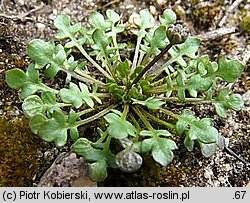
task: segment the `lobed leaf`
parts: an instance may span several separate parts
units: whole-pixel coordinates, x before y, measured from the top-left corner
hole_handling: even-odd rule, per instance
[[[154,32],[152,36],[150,34],[146,35],[145,40],[149,45],[148,46],[146,45],[143,46],[143,52],[144,50],[147,54],[148,55],[156,55],[160,52],[159,48],[163,48],[166,47],[167,44],[166,39],[166,30],[165,26],[159,26]]]
[[[185,60],[184,61],[183,56],[187,56],[191,58],[196,58],[196,52],[197,52],[199,47],[200,41],[198,38],[193,37],[189,37],[184,43],[177,45],[171,48],[168,53],[171,55],[171,60],[176,61],[180,66],[185,67],[187,66],[187,64]]]
[[[215,108],[217,114],[221,117],[226,118],[226,111],[227,109],[231,109],[235,111],[239,111],[240,109],[244,107],[244,102],[241,96],[242,95],[236,94],[229,94],[229,90],[228,89],[224,89],[222,90],[221,90],[218,96],[213,100],[213,104]]]
[[[153,27],[154,25],[154,19],[150,12],[148,10],[144,9],[139,12],[139,16],[135,18],[134,17],[134,22],[141,30],[145,30]]]
[[[104,19],[103,15],[98,12],[92,12],[89,17],[88,19],[88,23],[92,26],[92,28],[96,29],[100,29],[100,30],[105,32],[108,28],[111,28],[112,24],[112,22]],[[114,19],[114,15],[113,13],[111,14],[110,11],[109,11],[106,13],[110,16],[108,17],[111,17],[112,14],[112,16]]]
[[[33,39],[28,45],[28,54],[29,56],[35,64],[35,68],[40,69],[46,66],[45,75],[47,77],[51,78],[55,76],[58,72],[60,70],[63,68],[63,64],[66,59],[66,54],[64,49],[62,45],[58,44],[60,45],[55,46],[55,45],[52,41],[46,42],[45,41],[38,39]]]
[[[175,13],[170,9],[166,9],[166,11],[165,9],[162,15],[159,19],[162,25],[168,26],[172,24],[176,21],[177,18]]]
[[[71,38],[71,39],[74,38],[76,33],[80,31],[81,27],[82,27],[80,23],[77,23],[71,26],[70,23],[70,17],[66,15],[60,15],[55,18],[54,23],[55,27],[60,31],[56,34],[56,38],[60,39]]]
[[[241,64],[238,60],[232,59],[234,60],[228,60],[224,55],[218,62],[218,69],[215,74],[216,74],[217,77],[221,77],[225,82],[229,82],[230,83],[235,81],[242,73],[244,69],[244,67],[242,63]]]
[[[159,109],[165,102],[160,99],[152,97],[147,98],[145,101],[142,101],[135,99],[132,98],[133,102],[133,104],[139,104],[147,107],[147,108],[155,110],[155,109]]]
[[[68,127],[66,117],[60,112],[55,111],[52,115],[52,118],[49,119],[47,118],[41,114],[36,114],[35,116],[31,117],[31,128],[34,133],[38,134],[39,137],[45,141],[49,142],[53,142],[58,146],[60,147],[65,145],[67,141],[67,133]]]
[[[6,76],[5,74],[6,79],[6,83],[12,88],[20,88],[21,90],[20,98],[23,99],[39,91],[49,91],[56,92],[56,90],[54,90],[48,87],[40,82],[39,78],[38,69],[37,71],[34,67],[34,64],[30,64],[25,74],[22,70],[16,68],[6,71]]]
[[[105,116],[104,115],[105,120],[109,123],[108,130],[109,135],[116,139],[120,139],[128,137],[129,135],[134,136],[135,136],[136,132],[136,128],[129,122],[118,115],[114,113],[110,113]]]
[[[71,82],[69,86],[69,89],[65,88],[64,88],[60,90],[59,94],[63,102],[72,104],[75,108],[80,108],[82,105],[84,100],[85,103],[92,108],[94,107],[94,103],[92,99],[91,100],[91,95],[89,92],[88,87],[84,84],[79,82],[80,90],[77,85]]]

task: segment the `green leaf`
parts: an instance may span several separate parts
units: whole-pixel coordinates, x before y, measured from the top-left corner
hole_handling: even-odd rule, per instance
[[[27,97],[24,101],[22,105],[22,109],[23,109],[25,113],[28,117],[32,117],[37,114],[43,114],[45,112],[46,108],[46,107],[43,102],[41,98],[39,96],[35,95],[30,95],[32,96]]]
[[[229,90],[227,89],[222,89],[219,94],[215,99],[213,102],[213,104],[215,108],[217,114],[221,117],[226,118],[226,111],[227,109],[231,109],[235,111],[239,111],[240,109],[244,107],[244,102],[241,96],[242,95],[236,94],[229,94]]]
[[[83,102],[83,100],[81,92],[76,84],[72,83],[69,84],[69,89],[63,88],[61,89],[59,93],[60,97],[61,98],[63,102],[72,104],[76,108],[78,108],[82,106]]]
[[[62,111],[60,110],[61,104],[56,102],[56,98],[55,94],[51,92],[46,91],[41,94],[41,98],[47,111],[50,113],[53,113],[55,111]]]
[[[95,162],[101,159],[102,159],[103,155],[102,154],[102,150],[98,149],[96,149],[92,146],[92,142],[85,138],[79,138],[72,146],[72,150],[76,153],[84,158],[84,160],[88,161],[89,162]]]
[[[108,19],[114,23],[118,22],[120,19],[120,18],[119,14],[114,11],[110,9],[109,8],[106,12],[106,15]]]
[[[234,60],[229,60],[224,56],[219,60],[218,65],[218,69],[215,74],[216,74],[217,77],[220,77],[225,81],[230,83],[235,81],[242,73],[244,69],[244,67],[242,63],[241,64],[238,60],[232,59]]]
[[[132,98],[133,102],[133,104],[138,104],[148,107],[150,109],[159,109],[165,102],[160,99],[154,98],[155,97],[150,97],[148,98],[144,101],[142,101],[135,99]]]
[[[213,85],[214,81],[215,80],[211,77],[201,77],[201,75],[200,74],[196,74],[189,78],[186,83],[186,88],[188,89],[189,93],[192,97],[197,97],[197,93],[200,92],[200,93],[205,92]]]
[[[9,87],[14,88],[21,88],[28,84],[28,78],[26,74],[21,70],[16,68],[6,71],[6,81]]]
[[[165,9],[162,15],[159,19],[161,23],[162,24],[166,26],[168,26],[172,24],[176,21],[177,18],[175,13],[170,9],[166,9],[166,11]]]
[[[75,142],[79,137],[79,133],[77,127],[73,127],[69,128],[70,131],[70,135],[71,139]]]
[[[184,43],[177,45],[178,49],[180,54],[183,55],[187,56],[191,58],[195,58],[197,57],[196,55],[196,51],[197,53],[200,43],[200,39],[198,38],[193,37],[189,37]]]
[[[53,142],[59,147],[63,146],[66,144],[67,140],[67,136],[68,124],[67,124],[65,115],[61,112],[59,112],[55,111],[52,115],[52,117],[48,119],[44,115],[40,114],[37,114],[30,119],[31,123],[30,124],[32,131],[32,132],[37,133],[39,137],[45,141],[49,142]]]
[[[144,153],[152,152],[153,159],[158,163],[164,166],[168,165],[171,161],[172,163],[173,156],[173,152],[171,151],[177,149],[177,147],[174,141],[173,141],[169,139],[159,137],[162,136],[171,136],[171,134],[166,130],[153,130],[147,131],[149,130],[144,130],[140,132],[141,137],[142,136],[148,136],[152,138],[145,139],[142,141],[141,146],[141,152]]]
[[[135,136],[136,132],[136,130],[134,126],[129,122],[124,119],[118,115],[114,113],[110,113],[105,116],[104,115],[105,120],[109,123],[108,129],[108,133],[114,138],[116,139],[120,139],[128,137],[128,135]]]
[[[177,45],[171,48],[168,53],[170,53],[171,57],[172,60],[177,62],[180,66],[185,67],[187,66],[187,64],[185,60],[184,60],[182,56],[187,56],[191,58],[197,58],[196,53],[198,50],[200,42],[200,39],[193,37],[189,37],[184,43]]]
[[[188,132],[189,136],[191,140],[199,140],[199,141],[204,143],[207,144],[215,143],[217,139],[218,135],[218,133],[217,129],[211,126],[211,119],[207,118],[204,118],[198,121],[194,122],[191,123],[190,129]]]
[[[112,38],[106,35],[102,30],[98,29],[97,29],[93,32],[92,37],[94,41],[94,45],[93,43],[92,48],[97,52],[94,52],[98,60],[101,60],[103,58],[107,59],[106,58],[110,52],[108,46],[110,43],[112,39]]]
[[[30,127],[32,132],[36,134],[38,134],[39,131],[43,126],[47,119],[44,115],[41,114],[38,114],[34,115],[34,116],[30,118]]]
[[[185,72],[182,70],[178,70],[178,74],[176,78],[177,86],[177,96],[179,100],[183,102],[184,100],[185,102],[185,91],[186,85],[185,87],[186,76]]]
[[[170,163],[172,162],[174,156],[172,150],[177,149],[177,147],[174,141],[164,138],[160,138],[154,143],[153,147],[152,152],[153,159],[158,163],[165,167],[166,166]]]
[[[34,69],[34,64],[30,64],[25,74],[22,70],[16,68],[6,71],[6,81],[8,85],[12,88],[20,88],[21,90],[20,98],[23,99],[39,91],[49,91],[56,92],[56,90],[54,90],[41,83],[38,77],[38,70]]]
[[[95,162],[91,164],[90,163],[89,170],[89,174],[91,179],[96,182],[100,182],[104,181],[107,177],[108,176],[107,169],[107,165],[105,161],[104,160],[100,160],[96,162]]]
[[[88,23],[93,27],[91,28],[98,29],[99,29],[105,32],[107,30],[105,29],[111,28],[112,24],[113,23],[104,19],[103,15],[97,12],[92,12],[89,17],[88,19]],[[110,14],[110,10],[108,13]],[[115,15],[111,16],[114,17],[114,16]]]
[[[209,144],[205,144],[200,142],[199,144],[200,144],[201,151],[204,156],[208,158],[209,157],[213,155],[217,149],[217,143]]]
[[[194,141],[189,138],[191,137],[187,136],[186,136],[184,140],[184,143],[185,147],[189,150],[187,151],[192,151],[194,147]]]
[[[72,104],[76,108],[80,108],[85,100],[86,104],[92,108],[93,108],[94,104],[93,100],[89,97],[91,96],[86,85],[82,83],[79,83],[80,89],[79,89],[77,85],[71,82],[69,85],[69,89],[64,88],[60,90],[59,94],[63,102]]]
[[[91,95],[88,89],[87,85],[83,84],[84,83],[79,83],[80,88],[82,93],[82,98],[86,103],[86,104],[92,108],[94,107],[94,103],[90,96],[91,96]]]
[[[71,26],[70,23],[70,17],[66,15],[60,15],[55,18],[54,23],[55,27],[60,31],[56,34],[56,38],[61,39],[70,38],[74,38],[76,33],[81,30],[81,25],[80,23],[76,23],[76,24]]]
[[[148,10],[144,9],[139,12],[139,16],[135,18],[134,17],[134,22],[141,30],[145,30],[149,28],[152,28],[154,25],[154,19],[153,17]]]
[[[154,139],[144,139],[141,143],[141,153],[147,153],[152,151],[153,146],[155,142],[154,143]]]
[[[145,39],[148,44],[149,42],[149,48],[148,46],[144,46],[144,50],[146,48],[145,52],[149,55],[154,54],[152,55],[156,55],[160,52],[159,48],[164,48],[167,44],[166,40],[165,42],[166,36],[166,30],[165,26],[159,26],[154,32],[152,37],[150,34],[146,35],[146,37]]]
[[[56,102],[56,98],[54,94],[50,92],[47,91],[42,93],[41,98],[40,97],[36,95],[32,95],[26,98],[23,103],[22,106],[22,108],[27,116],[30,117],[32,117],[37,114],[44,114],[46,110],[47,111],[52,114],[55,111],[60,111],[60,104]]]
[[[124,62],[120,62],[117,67],[116,69],[122,79],[123,78],[128,77],[130,73],[130,69],[128,60],[126,59]]]
[[[192,115],[187,111],[184,111],[180,116],[176,124],[176,127],[178,134],[182,134],[185,130],[187,130],[186,135],[189,136],[190,140],[196,140],[201,142],[205,144],[209,144],[214,143],[217,141],[218,133],[217,129],[211,126],[211,119],[209,118],[204,118],[200,120],[199,120]],[[189,129],[187,128],[189,125]]]
[[[42,40],[38,39],[34,39],[29,42],[27,50],[28,54],[32,61],[36,63],[36,68],[42,68],[47,64],[48,64],[53,61],[53,56],[55,45],[52,41],[46,42]]]
[[[28,54],[29,56],[35,64],[35,68],[40,69],[46,66],[45,75],[45,76],[50,78],[55,76],[58,72],[60,70],[63,68],[63,64],[66,59],[66,54],[64,49],[62,45],[58,44],[60,45],[55,46],[55,45],[52,41],[46,42],[45,41],[38,39],[33,39],[28,45]]]

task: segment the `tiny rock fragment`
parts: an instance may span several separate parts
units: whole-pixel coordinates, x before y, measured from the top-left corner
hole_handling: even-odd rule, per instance
[[[149,8],[150,13],[154,16],[157,15],[157,11],[155,7],[151,5]]]
[[[36,25],[37,29],[41,31],[45,29],[46,27],[46,25],[42,23],[36,23]]]
[[[160,7],[168,3],[167,2],[166,0],[157,0],[156,2],[159,7],[160,5]]]

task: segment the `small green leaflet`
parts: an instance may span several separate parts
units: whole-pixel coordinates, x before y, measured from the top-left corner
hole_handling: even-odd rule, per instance
[[[65,145],[67,141],[67,132],[69,128],[74,127],[74,125],[73,124],[69,125],[67,121],[67,117],[61,112],[54,111],[51,118],[48,118],[41,114],[37,114],[30,119],[30,126],[33,133],[38,134],[39,137],[44,140],[48,142],[54,142],[57,146],[61,147]]]
[[[60,31],[56,34],[56,38],[60,39],[71,38],[71,39],[74,38],[77,32],[80,31],[81,27],[81,24],[79,23],[77,23],[71,26],[70,23],[70,17],[66,15],[60,15],[55,18],[54,23],[55,27]]]
[[[142,46],[143,52],[144,50],[147,54],[148,55],[156,55],[160,52],[159,48],[163,48],[166,47],[167,44],[166,39],[166,30],[165,26],[159,26],[154,32],[152,36],[148,33],[145,38],[145,40],[149,45],[150,46],[144,45]]]
[[[146,37],[144,36],[147,34],[146,30],[154,27],[154,19],[153,17],[147,9],[146,9],[139,11],[139,16],[134,18],[134,22],[139,28],[139,30],[133,30],[132,32],[140,38]]]
[[[97,160],[99,161],[90,164],[89,169],[89,174],[92,180],[96,182],[100,182],[105,180],[107,178],[108,174],[107,169],[107,165],[105,161],[106,160]]]
[[[154,19],[150,12],[146,9],[139,11],[139,17],[135,18],[134,17],[134,22],[138,27],[139,25],[140,29],[145,30],[149,28],[152,28],[154,25]]]
[[[120,139],[128,137],[129,135],[134,136],[135,136],[136,132],[136,128],[128,121],[124,118],[123,118],[119,115],[115,113],[110,113],[105,116],[104,115],[105,120],[109,123],[108,130],[109,135],[116,139]]]
[[[108,28],[111,28],[112,24],[112,22],[108,20],[105,20],[102,14],[101,14],[97,12],[92,12],[89,17],[88,19],[88,23],[91,25],[93,29],[100,29],[100,30],[105,32]],[[112,17],[110,15],[108,16],[112,18],[114,18],[114,15],[112,15]]]
[[[218,61],[218,69],[215,73],[216,76],[219,77],[220,77],[225,81],[230,83],[235,81],[236,78],[240,77],[244,69],[244,68],[243,64],[239,62],[239,61],[235,59],[229,60],[224,56]]]
[[[217,129],[211,126],[211,119],[209,118],[204,118],[200,120],[199,120],[192,115],[189,114],[185,112],[179,117],[179,119],[176,124],[176,129],[178,134],[182,134],[185,130],[187,130],[187,134],[191,140],[197,140],[206,144],[215,143],[218,137],[218,133]],[[189,125],[189,129],[187,128]]]
[[[229,94],[229,89],[225,89],[221,90],[218,96],[213,100],[213,104],[215,108],[217,114],[221,117],[226,118],[226,111],[227,109],[231,109],[235,111],[239,111],[240,109],[244,107],[244,102],[241,96],[242,95],[236,94]]]
[[[84,158],[84,160],[89,161],[87,162],[92,162],[90,165],[89,172],[91,179],[98,182],[103,181],[107,176],[107,167],[111,167],[115,168],[116,167],[115,162],[115,155],[110,152],[112,151],[108,150],[94,148],[94,143],[85,138],[79,138],[73,145],[72,147],[73,151]]]
[[[187,65],[186,61],[184,60],[182,56],[187,56],[191,58],[197,58],[196,53],[198,50],[200,44],[200,40],[197,38],[193,37],[189,37],[184,43],[177,45],[173,47],[169,50],[169,52],[171,56],[171,60],[175,61],[180,65],[183,67],[186,67]]]
[[[82,106],[83,102],[87,102],[85,103],[92,108],[94,107],[94,102],[91,97],[92,97],[96,98],[97,102],[100,102],[99,97],[98,100],[96,95],[93,96],[90,92],[89,93],[88,87],[84,84],[80,82],[79,84],[80,90],[77,85],[71,82],[69,85],[69,89],[65,88],[61,89],[59,93],[61,98],[63,102],[72,104],[75,108],[79,108]]]
[[[125,62],[120,62],[117,67],[116,70],[119,75],[121,79],[128,77],[130,73],[129,61],[127,60],[123,61]]]
[[[160,99],[154,98],[155,97],[150,97],[148,98],[144,101],[142,101],[135,99],[131,99],[133,100],[133,104],[138,104],[148,107],[150,109],[154,109],[152,110],[159,109],[165,102]]]
[[[93,43],[92,48],[95,50],[92,53],[92,55],[96,55],[97,59],[97,60],[101,60],[102,58],[107,59],[107,56],[112,52],[108,47],[111,42],[112,38],[111,37],[106,35],[102,30],[98,29],[97,29],[93,32],[92,37],[94,41],[94,45]]]
[[[141,137],[142,136],[150,136],[151,138],[144,139],[141,144],[141,151],[142,153],[146,153],[151,152],[154,160],[158,163],[162,165],[162,166],[166,166],[170,163],[171,163],[174,156],[173,152],[171,151],[177,149],[176,143],[170,139],[159,137],[160,135],[167,136],[171,136],[171,135],[168,131],[164,130],[158,130],[148,131],[144,130],[140,132]]]
[[[19,88],[21,89],[21,93],[20,95],[21,99],[24,99],[29,96],[39,91],[51,91],[55,93],[57,93],[57,91],[50,88],[40,82],[39,78],[38,69],[37,71],[34,67],[34,64],[30,64],[25,74],[22,70],[16,68],[6,71],[6,81],[8,85],[12,88],[18,89]]]
[[[176,21],[177,18],[175,13],[170,9],[165,9],[167,10],[164,10],[162,17],[161,15],[159,19],[161,23],[162,24],[166,26],[168,26],[172,24]]]
[[[59,44],[59,45],[55,46],[54,42],[48,41],[50,42],[46,42],[42,40],[38,39],[33,39],[28,45],[28,55],[32,60],[35,64],[35,68],[40,69],[46,66],[45,75],[47,77],[51,78],[55,76],[63,67],[63,64],[66,59],[66,53],[63,46]]]
[[[199,120],[192,115],[188,112],[184,111],[180,117],[176,124],[176,129],[177,133],[181,135],[185,132],[186,136],[184,142],[184,144],[189,151],[192,151],[194,146],[194,141],[197,141],[202,147],[202,153],[206,154],[206,155],[210,154],[209,149],[211,153],[213,147],[212,146],[217,143],[218,137],[218,133],[217,129],[212,126],[211,125],[211,119],[209,118],[204,118],[200,120]],[[209,145],[210,146],[205,146],[205,145]]]
[[[202,92],[201,93],[206,91],[213,85],[214,81],[215,80],[211,77],[203,77],[199,74],[195,74],[197,75],[194,75],[188,79],[185,86],[188,90],[190,95],[193,97],[197,97],[198,93],[198,92]]]
[[[32,95],[26,98],[23,103],[22,106],[22,108],[27,116],[30,117],[31,117],[37,114],[44,114],[47,110],[49,113],[53,113],[53,111],[60,111],[60,106],[64,105],[59,103],[58,102],[57,104],[55,95],[52,93],[47,91],[42,93],[41,98],[40,97],[36,95]]]

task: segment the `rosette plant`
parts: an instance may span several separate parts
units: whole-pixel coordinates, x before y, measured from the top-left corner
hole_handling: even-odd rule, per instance
[[[89,164],[89,173],[91,178],[96,181],[103,181],[107,176],[107,167],[119,168],[123,171],[133,172],[141,168],[144,156],[151,156],[158,163],[163,166],[170,164],[174,157],[174,150],[178,150],[178,140],[182,140],[187,150],[191,151],[196,147],[200,147],[202,154],[207,157],[211,156],[216,149],[218,138],[218,132],[209,117],[197,118],[190,110],[172,111],[173,105],[179,103],[188,104],[204,103],[204,105],[213,105],[218,116],[226,118],[228,108],[238,112],[243,106],[241,95],[232,93],[228,88],[217,89],[217,82],[233,83],[241,74],[244,67],[238,60],[228,59],[224,56],[220,57],[217,62],[211,61],[207,55],[199,56],[197,53],[200,42],[199,38],[189,36],[188,30],[181,25],[176,23],[176,14],[168,8],[158,20],[154,19],[148,10],[142,10],[134,19],[134,28],[127,31],[125,25],[121,24],[121,16],[112,10],[107,10],[105,16],[97,12],[93,12],[88,19],[88,26],[84,27],[81,23],[71,24],[69,16],[61,15],[54,20],[54,24],[58,31],[56,35],[57,41],[45,41],[37,38],[28,43],[27,53],[32,62],[25,71],[15,68],[6,72],[6,82],[12,88],[20,89],[20,97],[23,101],[22,108],[25,114],[29,118],[31,131],[47,142],[53,142],[59,147],[73,142],[72,150],[85,159]],[[43,82],[44,78],[52,79],[65,76],[65,86],[50,87]],[[85,126],[89,128],[95,127],[97,134],[84,136],[79,134],[80,126]],[[134,46],[125,38],[126,34],[135,35],[137,39]],[[134,49],[133,53],[124,54],[124,50],[131,50],[131,45]],[[65,73],[58,76],[59,71]]]

